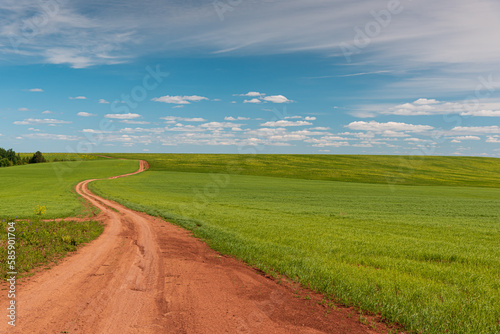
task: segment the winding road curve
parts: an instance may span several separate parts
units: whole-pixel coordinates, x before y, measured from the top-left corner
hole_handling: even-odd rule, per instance
[[[238,261],[218,254],[201,241],[191,236],[189,232],[157,218],[136,212],[91,193],[86,185],[94,180],[88,180],[77,184],[76,191],[101,211],[106,227],[101,236],[62,261],[57,266],[39,273],[28,281],[17,286],[17,327],[8,326],[5,315],[0,323],[0,333],[90,333],[94,334],[107,333],[211,333],[376,333],[347,315],[346,309],[328,312],[314,300],[305,300],[298,297],[292,288],[278,284]],[[148,163],[141,160],[138,172],[117,177],[133,175],[148,169]],[[2,306],[7,305],[6,293],[2,293],[0,300]]]

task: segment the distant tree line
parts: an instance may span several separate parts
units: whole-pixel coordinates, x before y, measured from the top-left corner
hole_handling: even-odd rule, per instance
[[[37,151],[31,158],[27,157],[21,157],[19,153],[17,153],[12,149],[6,150],[0,147],[0,167],[6,167],[11,166],[46,162],[46,160],[41,152]]]

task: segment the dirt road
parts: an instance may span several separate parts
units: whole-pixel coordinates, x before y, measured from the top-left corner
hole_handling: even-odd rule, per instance
[[[7,324],[7,316],[1,316],[0,333],[121,333],[293,333],[377,333],[365,325],[361,324],[349,309],[329,310],[317,303],[319,297],[305,298],[307,291],[280,285],[238,261],[218,254],[188,232],[160,219],[136,212],[92,194],[87,187],[91,179],[77,184],[77,192],[100,210],[107,227],[101,236],[50,270],[43,271],[28,281],[18,286],[17,303],[17,324],[14,328]],[[5,290],[0,299],[5,315],[6,295]],[[147,162],[141,161],[139,173],[148,168]]]

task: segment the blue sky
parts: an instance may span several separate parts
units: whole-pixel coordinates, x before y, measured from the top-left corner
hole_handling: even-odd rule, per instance
[[[395,154],[500,156],[500,46],[498,42],[500,2],[492,0],[467,1],[463,0],[419,1],[406,0],[370,1],[309,0],[123,1],[3,0],[0,6],[0,146],[23,152],[158,152]]]

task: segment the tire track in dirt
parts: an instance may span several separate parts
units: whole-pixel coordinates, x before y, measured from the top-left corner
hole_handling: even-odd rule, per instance
[[[78,184],[75,191],[100,210],[106,227],[101,236],[62,261],[52,269],[41,272],[28,281],[18,285],[16,327],[9,326],[6,319],[0,323],[1,333],[181,333],[351,333],[372,333],[387,332],[382,323],[376,332],[348,315],[353,309],[339,308],[330,312],[317,303],[321,297],[300,288],[289,285],[280,285],[237,260],[220,255],[187,231],[158,218],[134,211],[95,195],[86,186],[94,180],[87,180]],[[141,160],[139,171],[117,177],[134,175],[149,168],[147,162]],[[296,297],[306,293],[313,298],[306,300]],[[6,305],[7,299],[5,293],[0,298],[1,305]]]

